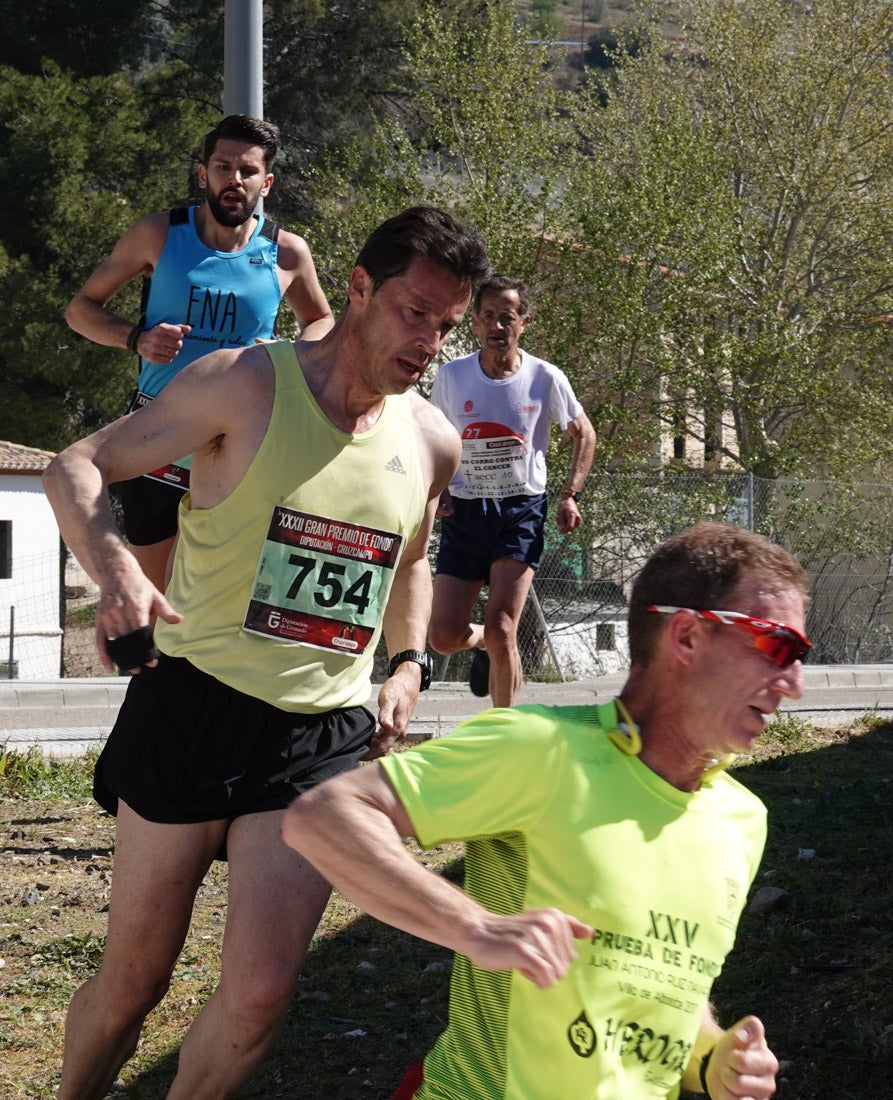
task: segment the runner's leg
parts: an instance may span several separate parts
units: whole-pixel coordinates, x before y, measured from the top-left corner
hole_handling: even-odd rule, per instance
[[[512,707],[523,682],[521,659],[517,644],[518,625],[535,571],[524,562],[508,558],[502,558],[492,563],[484,629],[486,648],[490,658],[490,694],[493,705],[497,707]]]
[[[484,647],[484,627],[470,622],[474,605],[483,586],[483,580],[467,580],[439,572],[433,579],[433,598],[429,632],[430,643],[437,652],[447,655],[467,649]]]
[[[283,843],[280,833],[283,810],[237,817],[226,836],[229,865],[229,902],[219,985],[190,1028],[181,1049],[179,1069],[167,1100],[225,1100],[256,1069],[275,1042],[291,999],[306,952],[329,897],[330,887],[308,862]]]
[[[144,820],[123,802],[119,803],[106,950],[99,971],[74,994],[66,1021],[65,1048],[58,1100],[89,1100],[105,1097],[121,1067],[135,1049],[144,1018],[163,997],[187,933],[196,892],[224,834],[225,822],[183,825],[161,824]]]

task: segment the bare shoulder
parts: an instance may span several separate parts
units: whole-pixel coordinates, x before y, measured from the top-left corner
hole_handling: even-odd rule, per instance
[[[190,423],[195,436],[205,444],[214,443],[218,456],[221,450],[220,441],[225,438],[228,451],[248,444],[254,446],[266,428],[275,393],[275,370],[264,345],[254,345],[240,349],[222,349],[202,357],[186,367],[164,388],[151,406],[167,406],[159,410],[172,419],[179,418]],[[196,442],[196,454],[203,449]]]
[[[121,243],[128,242],[135,247],[140,247],[149,259],[157,261],[166,239],[170,223],[168,210],[147,215],[139,219],[130,226],[121,239]]]
[[[264,344],[256,344],[244,348],[222,349],[203,356],[182,370],[169,386],[175,385],[182,378],[201,385],[206,395],[222,396],[224,391],[231,397],[234,390],[243,390],[247,395],[253,391],[259,394],[273,387],[274,367]]]
[[[186,454],[194,454],[194,502],[197,507],[210,507],[230,492],[250,463],[266,430],[272,406],[274,390],[272,366],[262,347],[214,352],[185,367],[150,403],[132,414],[125,415],[87,439],[86,444],[97,456],[108,482],[127,480],[171,462]]]
[[[154,271],[165,243],[169,221],[166,211],[145,216],[132,224],[117,241],[112,251],[101,263],[73,299],[73,305],[80,299],[88,299],[102,306],[122,286],[131,279],[140,275],[149,276]],[[82,327],[74,325],[77,331],[84,331]],[[89,331],[83,334],[93,337]]]
[[[275,392],[274,368],[263,344],[239,349],[225,349],[203,357],[183,369],[148,408],[162,401],[173,402],[167,413],[166,421],[180,426],[182,437],[190,441],[190,449],[176,453],[193,453],[191,488],[193,506],[200,508],[213,507],[228,495],[240,481],[253,460],[268,428]]]
[[[312,262],[311,250],[304,238],[292,232],[280,230],[278,241],[278,266],[287,271],[297,271],[307,264]]]
[[[125,282],[140,274],[151,275],[157,264],[165,244],[169,223],[169,216],[166,211],[142,217],[132,224],[119,239],[111,253],[95,271],[85,287],[90,297],[95,287],[95,294],[106,297]]]
[[[410,391],[409,395],[416,434],[421,450],[430,458],[436,472],[435,477],[439,481],[445,469],[447,479],[452,476],[461,455],[461,443],[458,433],[439,409],[414,391]]]
[[[171,218],[170,211],[166,209],[143,216],[133,223],[131,228],[135,230],[151,234],[157,234],[166,235],[170,224]]]

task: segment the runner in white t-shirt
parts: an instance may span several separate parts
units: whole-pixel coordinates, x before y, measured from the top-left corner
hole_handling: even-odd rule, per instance
[[[557,509],[557,528],[564,534],[581,524],[578,497],[592,463],[596,433],[561,369],[520,349],[519,340],[530,319],[528,289],[519,279],[499,274],[486,281],[477,292],[472,320],[481,350],[440,367],[430,398],[458,430],[462,439],[462,463],[441,501],[441,543],[437,562],[430,633],[431,646],[445,655],[469,648],[475,650],[469,683],[475,695],[490,695],[495,706],[511,706],[523,679],[517,643],[518,622],[543,549],[546,508],[546,452],[553,423],[572,435],[573,449],[570,467]],[[490,585],[484,624],[470,623],[473,606],[484,584]]]

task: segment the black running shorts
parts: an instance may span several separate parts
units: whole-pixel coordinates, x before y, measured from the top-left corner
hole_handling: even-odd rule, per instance
[[[120,501],[122,509],[124,535],[131,545],[153,545],[175,536],[178,530],[178,509],[180,501],[187,490],[181,487],[167,484],[152,478],[142,476],[127,481],[114,483],[111,488]]]
[[[188,660],[162,655],[157,667],[145,669],[132,677],[116,722],[97,761],[94,774],[94,798],[105,809],[115,815],[119,797],[144,819],[162,823],[187,823],[234,818],[245,814],[286,808],[296,796],[329,777],[355,768],[368,750],[375,728],[375,717],[364,707],[345,708],[319,714],[300,714],[285,711],[229,687],[195,668]]]

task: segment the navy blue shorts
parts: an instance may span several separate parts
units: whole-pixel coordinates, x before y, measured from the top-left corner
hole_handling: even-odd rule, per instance
[[[131,545],[151,545],[176,536],[178,529],[178,505],[187,490],[178,486],[170,485],[152,478],[142,476],[127,481],[115,483],[111,488],[120,501],[122,506],[124,535]]]
[[[545,494],[534,496],[512,496],[501,500],[452,498],[453,515],[441,517],[441,541],[435,571],[465,580],[488,581],[491,563],[506,558],[523,562],[535,569],[539,566],[544,546],[547,499]]]
[[[344,708],[317,714],[290,713],[234,689],[195,668],[188,660],[162,655],[157,666],[133,675],[115,723],[94,770],[94,797],[104,809],[115,815],[120,797],[144,819],[162,823],[187,823],[233,819],[244,814],[284,809],[300,794],[329,777],[355,768],[367,752],[377,723],[366,707]]]

